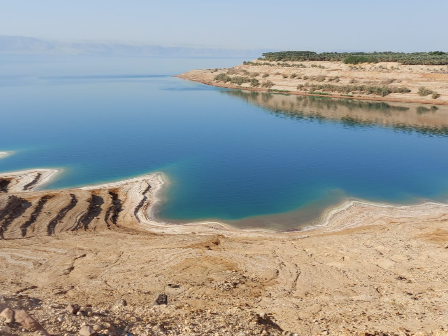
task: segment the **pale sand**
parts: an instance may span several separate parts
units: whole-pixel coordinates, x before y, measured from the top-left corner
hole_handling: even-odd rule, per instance
[[[2,178],[11,179],[11,183],[9,187],[9,192],[16,192],[27,191],[24,186],[31,184],[29,191],[34,190],[45,185],[51,181],[54,177],[62,171],[61,169],[29,169],[31,170],[16,171],[18,172],[1,173],[0,175]],[[32,182],[37,181],[34,183]]]
[[[75,189],[48,191],[24,191],[0,193],[0,228],[5,239],[0,241],[0,294],[5,295],[7,305],[25,305],[52,335],[75,334],[83,323],[108,325],[119,334],[122,324],[134,335],[229,335],[242,334],[293,335],[364,335],[368,333],[398,331],[400,335],[428,335],[424,333],[448,327],[448,263],[448,209],[446,205],[433,203],[402,207],[353,201],[328,211],[322,226],[301,232],[284,233],[238,230],[219,223],[192,223],[184,226],[158,222],[151,210],[159,198],[166,179],[160,172],[122,181]],[[63,309],[68,303],[91,304],[95,313],[106,312],[90,317],[68,316]],[[168,294],[168,306],[150,308],[160,292]],[[31,182],[37,171],[14,174]],[[117,299],[126,299],[128,306],[120,308],[112,307]],[[38,310],[32,302],[42,302]],[[447,336],[445,332],[430,335]]]

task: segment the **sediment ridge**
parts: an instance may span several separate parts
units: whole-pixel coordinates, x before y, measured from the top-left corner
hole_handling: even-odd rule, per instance
[[[431,203],[402,207],[351,201],[328,211],[321,226],[310,230],[287,233],[237,230],[220,223],[194,223],[186,225],[173,225],[156,221],[152,209],[159,201],[165,178],[160,172],[118,182],[61,190],[35,190],[57,174],[56,170],[39,170],[0,174],[0,310],[6,308],[27,310],[49,335],[76,334],[86,325],[96,329],[98,334],[121,335],[255,335],[448,335],[448,285],[445,275],[448,271],[448,207],[444,204]],[[7,330],[14,335],[29,334],[19,323],[8,323],[0,317],[0,330]],[[81,313],[73,315],[73,310],[64,308],[69,304],[77,304]]]

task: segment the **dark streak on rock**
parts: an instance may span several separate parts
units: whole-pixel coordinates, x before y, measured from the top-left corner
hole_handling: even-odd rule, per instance
[[[116,225],[118,220],[119,214],[122,210],[122,205],[121,201],[118,197],[118,196],[117,192],[109,191],[109,195],[111,196],[112,200],[112,204],[108,209],[105,216],[105,220],[108,228],[110,228],[110,225],[108,221],[110,217],[112,223]]]
[[[28,221],[21,225],[20,230],[21,228],[22,233],[22,237],[26,237],[27,229],[36,221],[42,210],[47,201],[54,197],[52,195],[48,195],[41,198],[38,203],[30,217]]]
[[[41,173],[37,173],[37,174],[33,181],[32,181],[26,185],[25,185],[23,189],[28,191],[29,190],[35,185],[37,184],[40,179],[42,175]]]
[[[147,200],[147,196],[144,194],[148,193],[151,187],[151,186],[149,183],[147,187],[142,193],[143,197],[142,199],[136,207],[134,211],[134,215],[136,219],[140,222],[140,220],[137,215],[139,210],[141,209],[146,202]]]
[[[4,239],[4,233],[8,228],[11,223],[18,217],[22,215],[32,204],[26,200],[13,195],[8,198],[9,199],[8,203],[5,208],[1,211],[0,216],[0,239]]]
[[[62,220],[70,210],[74,208],[78,202],[75,195],[74,194],[70,194],[71,198],[71,200],[69,204],[60,210],[58,214],[56,216],[48,225],[47,230],[48,235],[53,235],[55,231],[55,228],[58,222]]]
[[[2,192],[7,193],[8,191],[8,187],[11,181],[7,179],[0,179],[0,192]]]
[[[105,203],[102,197],[96,195],[92,195],[89,201],[89,206],[87,212],[81,218],[78,224],[73,230],[74,231],[80,228],[80,226],[85,230],[87,230],[92,220],[100,214],[102,210],[101,205]]]

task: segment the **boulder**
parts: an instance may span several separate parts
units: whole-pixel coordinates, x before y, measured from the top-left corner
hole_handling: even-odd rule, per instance
[[[0,317],[4,319],[5,323],[9,324],[14,322],[14,310],[10,309],[11,308],[6,308],[0,313]]]
[[[26,329],[33,331],[40,331],[42,335],[46,336],[50,336],[49,335],[45,329],[32,317],[24,310],[14,310],[14,316],[15,322],[19,323],[20,325]]]
[[[79,305],[75,304],[68,304],[65,309],[65,310],[71,314],[76,315],[80,309]]]
[[[79,335],[84,336],[92,336],[96,335],[96,331],[90,326],[89,325],[86,325],[82,326],[79,332]]]
[[[159,295],[156,300],[155,303],[155,304],[160,305],[166,305],[168,302],[168,298],[166,294],[159,294]]]

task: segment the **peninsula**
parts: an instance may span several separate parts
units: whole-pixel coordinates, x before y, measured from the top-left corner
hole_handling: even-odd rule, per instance
[[[220,87],[296,95],[306,95],[332,97],[350,99],[414,103],[438,105],[448,105],[448,53],[440,52],[418,53],[330,53],[298,52],[273,52],[264,54],[259,58],[231,68],[195,70],[179,75],[180,78]]]

